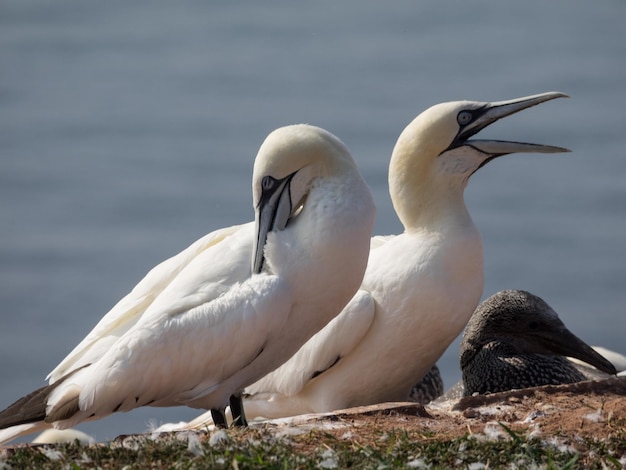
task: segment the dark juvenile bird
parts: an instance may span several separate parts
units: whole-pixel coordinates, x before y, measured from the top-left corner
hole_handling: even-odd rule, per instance
[[[555,311],[542,299],[528,292],[517,290],[506,290],[497,293],[480,304],[469,321],[461,341],[460,361],[465,397],[476,393],[483,394],[544,385],[572,383],[589,379],[578,367],[564,356],[576,358],[608,374],[617,374],[614,365],[568,330]]]

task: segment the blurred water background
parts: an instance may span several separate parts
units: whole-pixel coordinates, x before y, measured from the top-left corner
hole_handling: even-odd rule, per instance
[[[326,128],[347,142],[374,193],[378,208],[376,234],[397,233],[402,229],[391,207],[386,183],[389,154],[400,131],[417,114],[434,103],[458,99],[500,100],[553,90],[566,92],[573,98],[550,102],[492,126],[480,136],[563,145],[574,153],[558,155],[515,155],[496,160],[473,176],[466,193],[467,204],[483,236],[485,251],[485,297],[505,288],[523,288],[543,297],[582,339],[626,353],[626,75],[625,2],[568,0],[511,2],[487,1],[437,1],[251,2],[83,1],[3,0],[0,11],[0,408],[44,383],[44,377],[96,323],[152,267],[211,230],[253,219],[250,184],[253,156],[264,137],[275,127],[303,121]],[[199,412],[185,408],[165,409],[146,408],[80,426],[100,440],[146,429],[149,419],[158,423],[192,418]],[[451,346],[439,363],[447,387],[459,380],[458,342]]]

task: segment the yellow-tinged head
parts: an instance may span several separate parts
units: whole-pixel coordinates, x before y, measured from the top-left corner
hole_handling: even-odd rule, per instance
[[[489,125],[504,117],[544,102],[567,95],[556,91],[517,99],[492,103],[484,102],[461,101],[442,103],[431,107],[415,118],[402,132],[394,148],[390,164],[389,177],[390,192],[395,209],[407,230],[418,229],[442,217],[453,216],[466,212],[463,200],[463,191],[469,178],[474,172],[494,158],[511,153],[544,153],[567,152],[564,148],[545,145],[495,140],[479,140],[470,138]]]

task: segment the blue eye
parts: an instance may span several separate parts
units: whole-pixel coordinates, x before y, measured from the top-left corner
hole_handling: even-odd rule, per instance
[[[473,117],[471,113],[467,111],[461,111],[457,116],[457,121],[460,126],[464,126],[468,124],[472,121]]]

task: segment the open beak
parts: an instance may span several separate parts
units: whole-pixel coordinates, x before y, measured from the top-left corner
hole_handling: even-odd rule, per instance
[[[521,98],[484,104],[474,111],[475,117],[471,122],[462,128],[452,144],[451,148],[469,145],[484,153],[495,157],[512,153],[550,153],[569,152],[570,150],[565,148],[539,144],[493,140],[468,140],[473,136],[486,127],[503,118],[514,114],[520,111],[560,97],[568,97],[568,95],[558,92],[549,92]]]
[[[293,173],[282,179],[276,179],[269,176],[264,177],[262,183],[262,190],[260,199],[256,209],[255,219],[256,223],[256,234],[253,253],[252,266],[252,272],[256,274],[260,273],[263,268],[265,259],[264,250],[268,235],[271,231],[279,231],[285,228],[292,213],[292,206],[290,186],[291,181],[295,173]]]

